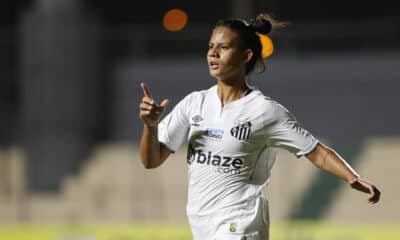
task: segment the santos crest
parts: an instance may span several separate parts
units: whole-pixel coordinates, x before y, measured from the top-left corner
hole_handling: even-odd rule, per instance
[[[249,121],[242,123],[232,128],[231,129],[230,131],[231,135],[239,140],[246,140],[249,138],[251,131],[251,122]]]

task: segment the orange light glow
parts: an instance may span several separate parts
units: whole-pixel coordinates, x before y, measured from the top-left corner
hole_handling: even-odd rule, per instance
[[[257,35],[259,36],[262,46],[262,58],[264,59],[268,57],[273,54],[274,49],[272,40],[266,35],[260,34]]]
[[[188,20],[188,15],[183,10],[177,9],[172,9],[165,13],[165,14],[163,18],[163,24],[166,30],[171,31],[179,31],[183,29],[186,25]]]

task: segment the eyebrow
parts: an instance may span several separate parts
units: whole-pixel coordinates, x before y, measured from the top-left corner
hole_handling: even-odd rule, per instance
[[[215,42],[209,41],[208,45],[209,44],[224,45],[225,44],[230,46],[233,45],[232,42]]]

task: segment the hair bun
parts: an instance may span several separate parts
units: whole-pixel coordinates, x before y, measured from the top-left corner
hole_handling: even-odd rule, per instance
[[[261,18],[257,18],[259,19],[253,20],[251,21],[250,26],[257,32],[263,34],[268,34],[271,32],[272,28],[272,24],[269,20]]]

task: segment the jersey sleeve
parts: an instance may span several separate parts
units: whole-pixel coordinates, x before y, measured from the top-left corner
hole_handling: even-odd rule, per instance
[[[318,144],[318,140],[311,134],[305,129],[300,126],[293,114],[291,114],[288,110],[278,103],[272,105],[273,112],[266,119],[266,137],[268,146],[276,147],[285,149],[299,157],[303,156],[311,152]]]
[[[189,94],[176,105],[169,114],[166,115],[161,121],[158,126],[158,141],[166,146],[170,151],[176,152],[178,149],[186,140],[189,129],[189,118],[190,100],[191,98]]]

